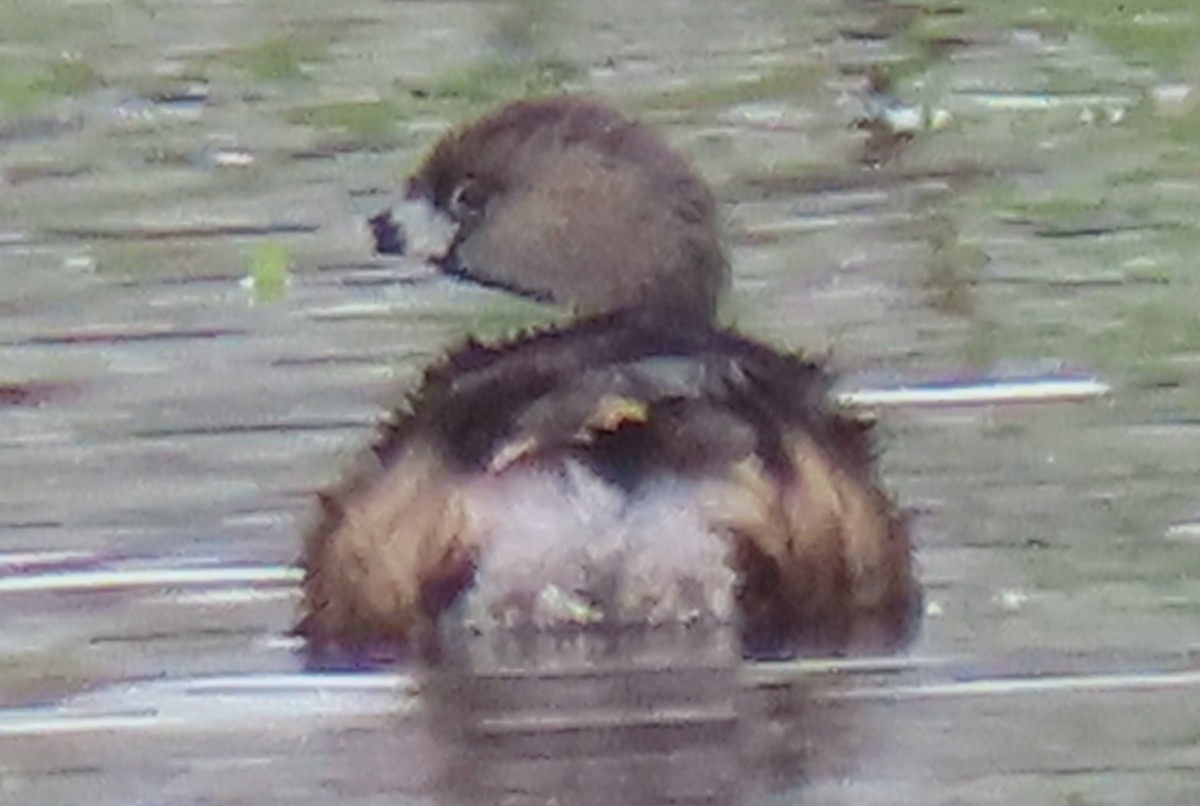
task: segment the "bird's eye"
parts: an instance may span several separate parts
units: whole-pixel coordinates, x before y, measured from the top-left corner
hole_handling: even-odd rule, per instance
[[[474,219],[482,214],[486,201],[486,195],[481,183],[473,176],[468,175],[464,180],[457,185],[451,195],[448,207],[450,213],[457,221],[466,222]]]

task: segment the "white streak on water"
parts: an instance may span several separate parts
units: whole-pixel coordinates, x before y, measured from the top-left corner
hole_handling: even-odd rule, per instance
[[[1113,107],[1126,108],[1133,106],[1135,99],[1131,96],[1116,94],[1086,93],[1001,92],[961,92],[956,94],[957,98],[993,111],[1014,112],[1049,110],[1063,108]]]
[[[55,551],[31,552],[0,552],[0,568],[6,571],[22,567],[42,565],[57,565],[72,562],[78,562],[95,559],[95,555],[80,551]]]
[[[1171,525],[1165,532],[1165,539],[1172,541],[1194,543],[1200,543],[1200,521],[1195,522],[1188,522]]]
[[[165,722],[155,715],[110,715],[90,717],[80,716],[65,718],[56,714],[55,709],[28,709],[21,711],[11,709],[5,713],[0,713],[0,737],[30,737],[85,733],[108,732],[164,727]]]
[[[303,577],[303,570],[292,566],[264,565],[260,566],[225,566],[170,568],[146,568],[79,571],[63,571],[41,574],[14,574],[0,578],[0,593],[81,592],[108,591],[141,588],[166,588],[235,585],[297,585]]]
[[[835,396],[842,405],[858,408],[958,406],[1078,401],[1103,397],[1112,392],[1109,385],[1095,378],[1039,378],[1033,379],[976,383],[944,383],[843,391]]]
[[[250,723],[279,722],[320,718],[344,719],[381,714],[406,714],[414,709],[415,682],[409,675],[372,673],[352,674],[293,674],[230,675],[180,680],[121,684],[84,695],[60,705],[22,708],[0,708],[0,737],[29,737],[70,734],[171,729],[175,731],[242,731]]]
[[[1085,694],[1130,691],[1154,692],[1163,690],[1200,686],[1200,670],[1164,672],[1140,672],[1125,674],[1090,674],[990,679],[934,684],[919,684],[904,686],[882,686],[831,692],[823,696],[837,700],[905,701],[954,697],[977,697],[1050,694],[1063,692]]]
[[[175,605],[196,606],[233,605],[289,600],[297,596],[299,592],[290,586],[272,586],[268,588],[256,587],[227,587],[207,588],[185,592],[169,590],[169,602]]]
[[[60,706],[0,709],[0,737],[30,737],[67,734],[164,729],[195,731],[244,729],[249,720],[291,721],[318,718],[348,719],[374,715],[405,715],[415,713],[419,686],[411,675],[388,673],[326,674],[299,673],[295,674],[235,675],[122,685],[85,695]],[[932,699],[1046,695],[1054,693],[1099,694],[1122,692],[1159,692],[1200,686],[1200,670],[1186,670],[991,678],[957,682],[933,683],[816,689],[812,693],[816,699],[844,701],[907,702]],[[866,661],[856,662],[829,661],[793,664],[791,682],[803,683],[806,675],[820,676],[841,666],[857,667],[913,666],[903,661]],[[942,664],[946,659],[927,659],[914,665]]]

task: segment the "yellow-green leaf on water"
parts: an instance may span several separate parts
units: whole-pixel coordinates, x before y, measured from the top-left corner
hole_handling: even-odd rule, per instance
[[[289,280],[289,274],[292,262],[291,254],[281,243],[268,241],[256,246],[250,258],[250,269],[247,281],[256,301],[263,302],[282,298]]]

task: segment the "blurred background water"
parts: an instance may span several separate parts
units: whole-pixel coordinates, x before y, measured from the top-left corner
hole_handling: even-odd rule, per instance
[[[712,712],[680,733],[649,725],[645,734],[596,734],[574,746],[630,744],[681,780],[647,799],[839,804],[1187,804],[1199,799],[1200,502],[1196,454],[1200,441],[1200,226],[1200,11],[1189,0],[1016,2],[839,0],[613,0],[85,1],[2,0],[0,17],[0,802],[19,804],[457,803],[493,797],[445,784],[488,768],[531,804],[545,781],[601,781],[634,780],[633,767],[555,760],[567,744],[543,723],[515,756],[474,757],[477,746],[433,729],[407,670],[333,679],[302,673],[288,632],[296,604],[294,560],[313,491],[333,481],[427,361],[469,332],[496,337],[562,314],[436,277],[418,265],[374,256],[362,221],[392,199],[403,177],[444,128],[512,97],[562,91],[594,93],[660,128],[715,186],[727,223],[736,284],[728,320],[776,344],[829,356],[850,388],[996,376],[1096,375],[1113,387],[1104,399],[1071,403],[887,409],[880,414],[886,482],[912,509],[929,610],[923,635],[907,658],[860,664],[762,664],[714,680],[737,691],[735,712]],[[628,682],[629,692],[706,688],[687,676],[672,684]],[[543,698],[545,684],[512,696]]]

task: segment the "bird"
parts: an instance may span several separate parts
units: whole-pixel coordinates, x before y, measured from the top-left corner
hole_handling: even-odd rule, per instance
[[[512,102],[440,137],[406,183],[405,198],[434,210],[453,224],[454,236],[433,262],[446,274],[568,307],[584,316],[630,307],[655,306],[666,317],[712,320],[729,285],[729,271],[715,199],[704,180],[651,128],[596,100],[572,96],[556,96]],[[369,220],[377,252],[404,252],[407,240],[401,226],[387,209]]]
[[[489,345],[470,340],[427,369],[424,380],[380,431],[365,459],[338,490],[325,496],[304,543],[303,615],[296,630],[307,639],[311,659],[438,658],[446,618],[482,634],[500,630],[556,631],[642,624],[735,626],[744,658],[766,658],[891,652],[905,647],[918,631],[922,601],[905,514],[883,489],[875,467],[869,423],[842,411],[830,399],[831,374],[818,364],[779,351],[708,322],[663,319],[651,308],[610,311]]]
[[[730,281],[713,194],[701,178],[652,130],[594,99],[553,97],[512,102],[442,136],[408,181],[405,195],[450,217],[456,232],[438,262],[446,272],[573,308],[575,319],[491,344],[468,339],[430,366],[419,386],[390,411],[361,460],[337,487],[323,494],[302,545],[303,602],[297,627],[313,664],[440,657],[448,623],[482,634],[516,630],[547,634],[646,625],[696,629],[715,624],[732,627],[745,658],[890,652],[905,648],[919,631],[922,603],[907,518],[878,478],[870,422],[841,408],[829,397],[834,375],[818,363],[777,350],[719,325],[719,308]],[[380,248],[406,245],[387,210],[370,221]]]

